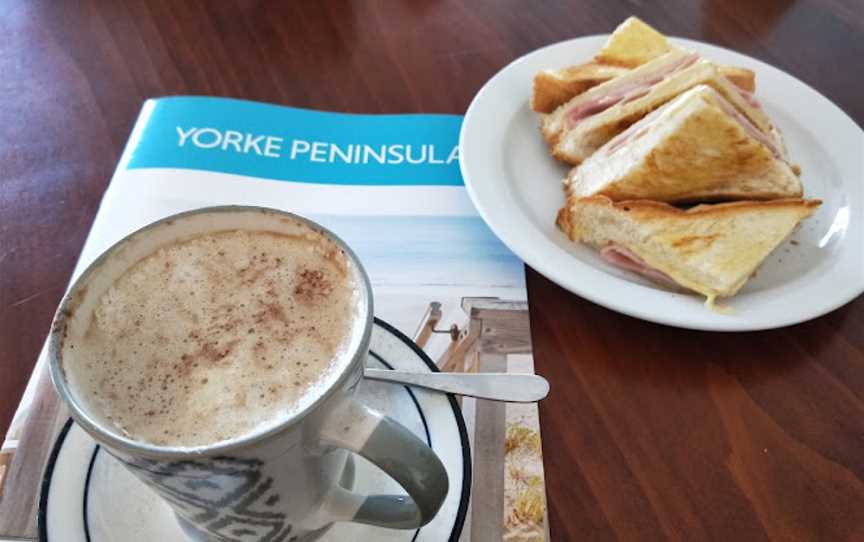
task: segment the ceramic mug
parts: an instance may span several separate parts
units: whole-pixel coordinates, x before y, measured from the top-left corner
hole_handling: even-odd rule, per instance
[[[57,312],[49,340],[49,359],[53,382],[76,422],[127,468],[171,505],[183,529],[194,539],[227,542],[281,542],[314,539],[335,521],[350,521],[400,529],[416,529],[435,517],[449,490],[445,468],[432,450],[409,430],[356,400],[355,392],[364,370],[373,324],[372,286],[358,259],[348,246],[325,228],[293,214],[265,208],[228,206],[199,209],[165,218],[143,228],[115,244],[92,263],[71,288]],[[295,413],[275,424],[237,439],[193,448],[162,447],[128,438],[89,409],[69,383],[63,364],[63,340],[88,328],[91,313],[104,292],[132,265],[160,248],[187,238],[216,231],[246,230],[296,234],[298,228],[311,228],[343,249],[356,270],[359,286],[359,317],[343,359],[337,360],[322,392]],[[402,486],[408,495],[362,495],[345,488],[354,483],[348,452],[356,453],[374,463]]]

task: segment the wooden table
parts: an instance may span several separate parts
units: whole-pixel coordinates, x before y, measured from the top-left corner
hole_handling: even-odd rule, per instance
[[[168,94],[224,95],[297,106],[353,112],[463,112],[480,85],[509,61],[540,46],[576,36],[608,32],[632,12],[666,33],[716,43],[769,62],[815,87],[860,123],[864,122],[864,79],[864,11],[856,0],[791,1],[547,2],[352,2],[156,1],[150,2],[9,0],[0,7],[0,430],[7,427],[111,174],[144,98]],[[647,323],[606,310],[568,293],[529,270],[528,279],[536,363],[553,384],[553,393],[540,405],[552,532],[554,540],[764,540],[864,540],[864,298],[815,321],[776,331],[739,334],[692,332]]]

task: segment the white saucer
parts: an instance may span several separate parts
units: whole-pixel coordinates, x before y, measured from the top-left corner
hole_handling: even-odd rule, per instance
[[[58,437],[46,468],[42,484],[38,519],[39,539],[44,542],[170,542],[186,540],[169,507],[122,467],[87,434],[69,420]],[[410,429],[433,448],[444,464],[449,476],[450,489],[442,508],[432,522],[418,530],[400,531],[349,523],[336,524],[317,540],[323,542],[352,540],[454,542],[459,539],[467,511],[471,477],[470,453],[466,429],[459,406],[452,396],[385,383],[362,381],[358,392],[368,404],[392,417]],[[383,321],[376,319],[367,364],[371,367],[389,368],[410,371],[438,371],[435,365],[412,341]],[[354,455],[354,473],[347,472],[343,479],[347,483],[354,477],[354,489],[366,493],[400,493],[398,485],[364,459]]]
[[[564,202],[561,181],[569,169],[552,158],[539,132],[539,118],[528,105],[532,79],[540,69],[556,68],[590,60],[608,36],[589,36],[547,46],[519,58],[492,77],[475,97],[464,118],[460,139],[460,162],[465,184],[477,209],[495,234],[517,255],[543,275],[572,292],[611,309],[643,319],[686,328],[726,331],[756,330],[790,325],[820,316],[852,300],[864,290],[864,132],[842,110],[809,86],[777,68],[731,50],[677,37],[673,41],[718,63],[749,68],[756,72],[756,96],[783,134],[792,160],[801,166],[805,197],[823,199],[823,204],[789,241],[774,251],[738,295],[724,302],[736,311],[729,316],[706,310],[698,296],[667,291],[635,275],[617,269],[602,261],[595,250],[571,242],[554,226],[555,215]]]

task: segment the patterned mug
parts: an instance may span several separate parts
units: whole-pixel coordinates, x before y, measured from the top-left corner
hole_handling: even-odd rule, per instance
[[[355,399],[355,391],[362,376],[373,324],[372,290],[367,276],[352,250],[328,230],[296,215],[267,208],[229,206],[206,208],[171,216],[142,228],[108,249],[78,278],[58,309],[49,340],[49,359],[53,382],[75,421],[120,462],[170,504],[184,531],[194,540],[229,542],[285,542],[318,538],[334,521],[349,521],[400,529],[416,529],[433,519],[448,492],[448,478],[442,463],[430,448],[406,428]],[[363,321],[353,328],[350,344],[320,393],[298,411],[275,424],[234,440],[191,448],[164,447],[130,439],[90,410],[70,383],[63,364],[64,341],[71,335],[87,329],[93,308],[107,288],[137,261],[163,247],[189,237],[215,231],[242,230],[295,233],[298,227],[309,228],[342,248],[360,276],[359,311]],[[361,455],[388,474],[404,488],[408,495],[361,495],[343,487],[352,484],[349,451]]]

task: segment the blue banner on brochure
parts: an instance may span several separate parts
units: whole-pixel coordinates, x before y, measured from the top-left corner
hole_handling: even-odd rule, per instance
[[[231,99],[204,97],[171,97],[151,100],[146,103],[132,136],[129,152],[121,166],[127,169],[158,168],[183,168],[235,174],[275,180],[325,184],[380,185],[426,185],[459,186],[463,185],[458,162],[458,140],[462,116],[429,114],[377,115],[344,114],[286,107]]]

